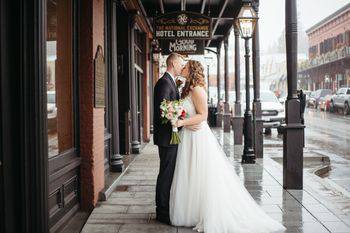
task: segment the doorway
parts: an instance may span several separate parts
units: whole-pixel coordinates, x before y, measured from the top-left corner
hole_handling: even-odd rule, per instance
[[[134,29],[134,35],[135,41],[134,45],[135,57],[134,63],[135,71],[135,82],[136,106],[137,115],[138,131],[138,140],[142,145],[143,141],[144,121],[143,114],[144,114],[143,103],[145,96],[144,84],[145,50],[146,36],[138,26]]]
[[[137,118],[139,127],[138,136],[140,142],[142,145],[143,139],[143,99],[144,95],[143,90],[143,70],[136,66],[135,70],[136,84],[136,90],[137,96],[136,100],[137,110]]]

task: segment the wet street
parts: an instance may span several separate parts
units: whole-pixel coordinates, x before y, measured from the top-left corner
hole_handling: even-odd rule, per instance
[[[330,171],[323,174],[323,177],[334,185],[338,185],[350,192],[350,170],[348,169],[350,165],[350,116],[345,116],[341,114],[337,114],[311,109],[306,109],[305,116],[305,122],[306,126],[305,133],[305,157],[329,157],[330,163]],[[280,151],[278,156],[276,152],[276,157],[281,156],[282,150],[282,137],[277,135],[276,131],[272,130],[272,135],[266,135],[264,140],[266,147],[265,146],[266,153],[273,151]]]
[[[350,116],[344,116],[341,114],[335,114],[333,113],[316,111],[312,109],[308,109],[305,115],[306,131],[306,147],[316,147],[325,151],[328,153],[336,155],[346,159],[350,160]]]

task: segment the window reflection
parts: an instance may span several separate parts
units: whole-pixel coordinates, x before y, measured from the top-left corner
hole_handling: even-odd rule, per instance
[[[73,84],[72,79],[73,75],[72,68],[73,63],[72,54],[73,50],[72,37],[73,20],[72,15],[72,0],[47,0],[47,36],[46,43],[47,71],[46,75],[47,81],[47,114],[48,136],[48,156],[52,157],[73,147],[73,110],[73,98],[72,93]]]

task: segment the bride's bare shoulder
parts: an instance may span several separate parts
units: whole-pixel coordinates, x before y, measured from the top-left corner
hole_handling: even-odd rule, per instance
[[[204,87],[198,86],[194,86],[196,87],[191,87],[191,96],[196,98],[197,97],[202,97],[206,95],[206,91],[205,91]]]

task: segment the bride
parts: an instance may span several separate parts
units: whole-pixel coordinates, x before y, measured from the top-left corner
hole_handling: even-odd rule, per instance
[[[255,233],[284,231],[285,229],[281,224],[271,218],[258,206],[240,181],[233,168],[210,129],[207,123],[207,99],[204,80],[203,67],[199,61],[190,60],[183,69],[182,76],[186,78],[186,84],[182,91],[183,105],[190,118],[177,121],[177,127],[185,126],[180,132],[181,143],[179,144],[175,169],[170,196],[170,220],[173,225],[191,227],[200,232],[213,233]],[[200,129],[196,131],[186,130],[186,126],[195,125],[200,124]]]

